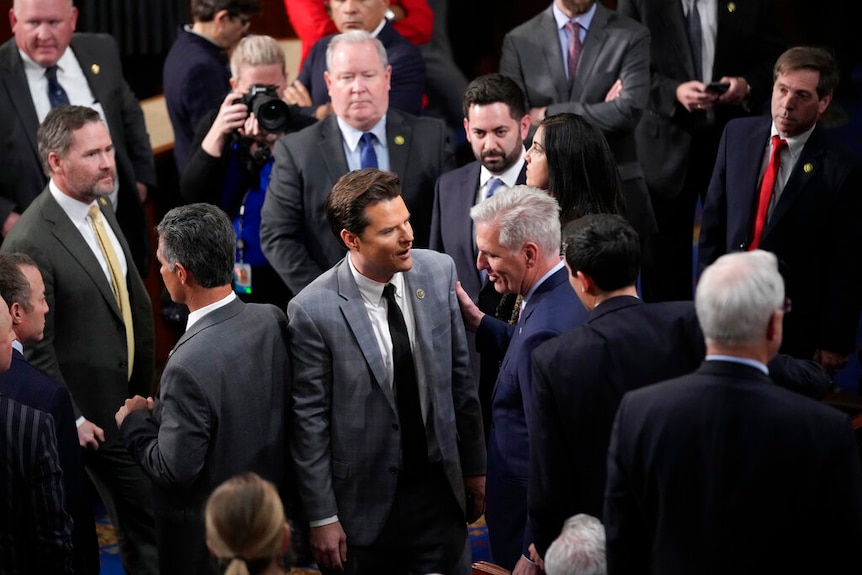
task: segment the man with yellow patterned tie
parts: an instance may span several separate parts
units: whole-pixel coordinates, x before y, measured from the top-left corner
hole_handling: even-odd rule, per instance
[[[31,204],[2,244],[2,250],[28,253],[37,263],[42,271],[49,308],[43,340],[24,350],[29,360],[69,387],[76,411],[79,442],[86,449],[85,464],[117,530],[124,567],[127,573],[158,573],[150,483],[123,446],[113,421],[114,410],[128,397],[150,394],[154,368],[154,330],[151,303],[106,196],[112,192],[116,175],[113,145],[108,131],[95,110],[78,106],[59,106],[48,113],[37,134],[42,164],[51,182]]]

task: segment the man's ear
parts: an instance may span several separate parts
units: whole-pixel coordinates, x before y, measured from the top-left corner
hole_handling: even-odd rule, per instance
[[[596,295],[597,288],[596,284],[592,278],[588,275],[579,270],[575,273],[580,282],[582,286],[583,292],[592,295]]]
[[[10,316],[12,317],[13,325],[19,324],[23,321],[23,317],[22,313],[24,310],[22,305],[18,302],[13,302],[9,308]]]
[[[359,236],[356,234],[347,230],[348,229],[341,229],[340,236],[349,251],[357,248],[359,243]]]
[[[538,261],[540,252],[537,245],[533,242],[529,241],[524,244],[522,249],[523,253],[526,258],[526,263],[528,267],[532,267],[536,265]]]

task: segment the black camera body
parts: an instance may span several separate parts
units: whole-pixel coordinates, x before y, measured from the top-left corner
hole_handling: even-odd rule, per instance
[[[280,98],[276,86],[270,85],[254,84],[247,93],[236,99],[235,103],[246,104],[250,113],[254,113],[260,127],[270,133],[280,133],[286,130],[290,122],[290,111],[288,105]]]

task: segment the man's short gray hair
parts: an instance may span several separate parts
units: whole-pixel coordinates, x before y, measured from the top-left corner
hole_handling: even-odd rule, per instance
[[[386,50],[380,40],[372,36],[367,31],[361,30],[352,30],[347,32],[335,35],[330,41],[327,47],[326,54],[326,63],[327,71],[331,73],[333,65],[334,52],[337,46],[342,45],[356,45],[368,42],[372,42],[380,58],[381,68],[385,70],[389,64]]]
[[[593,516],[585,514],[578,514],[567,519],[560,534],[550,546],[545,555],[545,572],[549,575],[605,575],[607,571],[605,541],[605,531],[601,522]]]
[[[545,191],[525,185],[518,185],[509,190],[498,193],[473,207],[469,213],[476,224],[482,223],[495,224],[499,231],[499,244],[512,252],[518,250],[528,241],[535,242],[541,249],[544,256],[561,251],[561,231],[559,217],[559,203]]]
[[[239,79],[243,66],[260,66],[277,64],[281,66],[282,73],[286,73],[286,64],[284,51],[277,40],[269,36],[263,35],[248,35],[241,40],[233,51],[230,62],[231,75],[235,79]]]
[[[784,282],[778,270],[777,260],[774,254],[760,250],[741,252],[724,255],[704,270],[696,290],[695,301],[696,311],[702,330],[707,341],[732,346],[741,346],[755,344],[765,339],[768,323],[773,313],[783,307],[785,294]]]

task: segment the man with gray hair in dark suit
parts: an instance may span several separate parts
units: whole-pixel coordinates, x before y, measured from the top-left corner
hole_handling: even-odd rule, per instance
[[[167,361],[157,398],[136,396],[125,401],[115,418],[127,448],[153,482],[157,540],[161,574],[211,573],[212,567],[205,541],[203,507],[210,492],[224,480],[250,470],[283,488],[285,467],[284,408],[290,376],[286,342],[286,319],[284,313],[270,304],[244,304],[232,290],[235,258],[235,237],[233,228],[225,213],[211,204],[197,203],[169,210],[158,227],[160,272],[173,301],[187,305],[190,311],[187,326]]]

